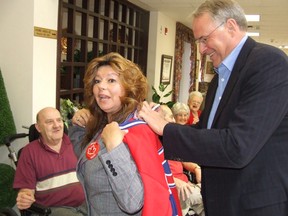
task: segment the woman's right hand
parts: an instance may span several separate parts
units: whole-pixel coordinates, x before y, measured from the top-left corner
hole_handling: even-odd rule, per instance
[[[121,130],[117,122],[111,122],[105,126],[102,132],[101,136],[108,152],[109,152],[116,147],[121,143],[126,133],[128,133],[128,130]]]

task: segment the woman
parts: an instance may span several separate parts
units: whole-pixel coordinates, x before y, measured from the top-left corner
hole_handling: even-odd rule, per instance
[[[177,198],[171,194],[171,190],[176,192],[175,183],[171,177],[165,175],[164,171],[171,172],[168,163],[164,161],[163,148],[157,136],[145,122],[138,120],[134,117],[137,106],[146,98],[148,87],[147,80],[137,65],[115,53],[111,53],[102,57],[96,58],[89,63],[84,79],[85,101],[91,115],[85,129],[78,127],[69,129],[71,140],[74,144],[76,153],[79,157],[77,172],[79,179],[85,190],[88,209],[91,216],[102,215],[180,215],[176,208]],[[169,181],[173,188],[168,188]],[[82,141],[81,148],[77,145]],[[162,161],[164,165],[163,170]]]
[[[185,216],[189,209],[191,209],[200,216],[205,216],[204,209],[202,198],[200,191],[201,185],[201,169],[199,165],[195,163],[191,162],[185,162],[173,160],[168,160],[169,166],[170,166],[179,195],[180,203],[181,201],[182,214]],[[183,125],[187,124],[188,119],[190,110],[187,104],[178,102],[173,105],[172,110],[173,115],[176,123]],[[195,175],[197,185],[189,181],[187,176],[184,174],[184,170],[188,170],[188,174],[191,173]]]
[[[189,95],[188,101],[188,105],[190,109],[190,116],[188,120],[188,124],[191,125],[191,124],[195,124],[199,121],[199,117],[201,113],[201,112],[200,108],[203,101],[203,96],[201,92],[197,91],[192,91]]]

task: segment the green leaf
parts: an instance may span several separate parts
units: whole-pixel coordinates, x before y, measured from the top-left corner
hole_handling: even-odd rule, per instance
[[[171,91],[167,93],[162,97],[167,97],[171,95],[173,91],[172,89]]]
[[[69,121],[77,110],[83,107],[82,105],[77,102],[74,102],[69,99],[66,99],[60,98],[60,112],[63,119],[64,123],[67,127],[68,129]]]
[[[154,103],[165,104],[169,105],[170,109],[173,105],[174,103],[173,101],[165,102],[167,103],[161,102],[161,98],[167,97],[171,95],[173,92],[173,90],[170,91],[163,96],[163,92],[165,91],[169,84],[165,85],[162,83],[160,84],[159,84],[158,88],[161,93],[160,96],[153,85],[152,88],[153,91],[152,100]]]
[[[152,101],[155,103],[159,103],[160,99],[160,96],[157,94],[153,94],[152,97]]]
[[[176,102],[170,101],[165,104],[170,108],[172,108],[175,103]]]
[[[164,84],[162,82],[159,86],[159,90],[160,92],[164,92],[165,88]]]

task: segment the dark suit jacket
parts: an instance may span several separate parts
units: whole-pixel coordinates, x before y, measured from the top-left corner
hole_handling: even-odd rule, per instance
[[[202,192],[207,216],[263,216],[267,215],[288,216],[288,204],[287,200],[288,188],[288,63],[287,56],[276,48],[255,42],[252,38],[248,38],[243,47],[236,61],[231,75],[217,110],[211,129],[207,130],[207,123],[217,87],[218,74],[213,78],[206,96],[205,107],[199,122],[196,126],[184,126],[176,124],[165,125],[163,138],[166,158],[180,158],[186,161],[192,161],[200,164],[202,168]]]

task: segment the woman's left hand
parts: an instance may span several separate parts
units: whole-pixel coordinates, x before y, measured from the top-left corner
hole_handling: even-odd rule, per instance
[[[72,123],[81,127],[85,127],[87,124],[91,116],[91,114],[89,110],[84,108],[83,108],[79,110],[74,114],[74,116],[72,118]]]
[[[102,132],[101,136],[108,152],[109,152],[116,147],[121,143],[126,133],[128,133],[128,130],[121,130],[117,122],[111,122],[105,126]]]

